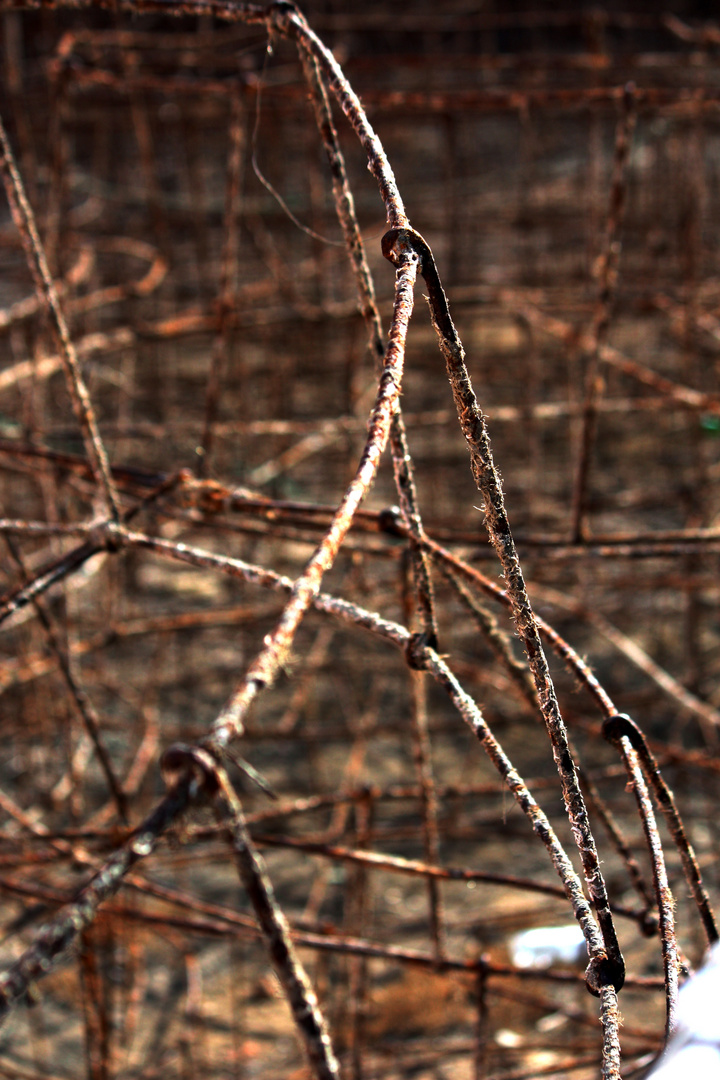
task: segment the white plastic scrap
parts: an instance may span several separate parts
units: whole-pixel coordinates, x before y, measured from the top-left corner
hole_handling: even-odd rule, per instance
[[[678,1000],[676,1029],[650,1080],[718,1080],[720,1070],[720,942],[710,949],[703,967],[681,989]]]
[[[510,941],[510,955],[512,962],[516,967],[524,969],[544,969],[556,964],[573,964],[587,962],[587,951],[584,936],[578,924],[537,928],[521,932],[513,936]]]

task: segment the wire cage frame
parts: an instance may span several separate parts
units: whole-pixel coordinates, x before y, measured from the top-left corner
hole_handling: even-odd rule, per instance
[[[9,213],[3,227],[2,339],[3,639],[0,676],[7,759],[0,772],[3,920],[0,1069],[15,1076],[156,1074],[313,1077],[642,1075],[675,1027],[679,984],[718,936],[716,920],[717,626],[717,276],[713,211],[717,195],[717,27],[679,15],[544,11],[528,6],[510,14],[412,6],[375,39],[377,19],[318,5],[317,20],[338,37],[333,53],[296,5],[129,0],[105,5],[0,3],[6,49],[0,162]],[[576,928],[572,955],[525,961],[513,934],[563,923]]]

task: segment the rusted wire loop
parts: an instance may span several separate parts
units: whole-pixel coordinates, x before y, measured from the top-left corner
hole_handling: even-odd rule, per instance
[[[420,233],[410,227],[389,229],[383,236],[381,246],[383,256],[398,267],[411,251],[419,257],[420,270],[428,290],[428,297],[434,321],[443,335],[454,338],[455,330],[450,314],[447,298],[442,285],[431,248]]]
[[[708,943],[712,946],[719,938],[718,929],[696,856],[687,836],[672,793],[662,777],[656,761],[639,726],[626,714],[620,713],[609,717],[604,721],[602,730],[605,738],[619,749],[624,756],[620,741],[626,737],[639,758],[642,767],[648,777],[657,802],[666,820],[681,858],[684,872],[702,920]]]
[[[627,738],[634,749],[640,751],[646,750],[646,743],[641,730],[628,714],[617,713],[608,717],[603,721],[602,728],[603,737],[611,744],[616,745],[623,738]]]
[[[427,649],[430,648],[437,651],[437,642],[434,638],[434,635],[426,632],[412,633],[405,648],[405,656],[409,667],[414,670],[421,671],[426,670],[427,666]]]
[[[191,795],[196,798],[201,792],[209,798],[216,796],[221,788],[217,772],[218,766],[212,754],[204,748],[180,743],[176,743],[168,747],[161,759],[160,766],[163,779],[169,789],[174,788],[183,777],[191,779]]]
[[[422,236],[413,228],[394,228],[387,231],[381,241],[382,255],[397,267],[402,263],[409,253],[414,252],[420,260],[420,270],[423,275],[433,272],[437,274],[431,249]]]
[[[102,522],[94,532],[91,539],[97,543],[99,549],[103,549],[112,554],[116,554],[121,550],[124,541],[122,530],[118,527],[118,523],[110,519]]]
[[[407,538],[408,530],[402,518],[400,508],[396,506],[391,506],[382,509],[379,513],[377,519],[379,530],[395,537]]]
[[[601,996],[602,990],[608,987],[613,987],[617,992],[622,989],[625,979],[625,967],[621,954],[618,959],[613,959],[607,956],[600,955],[592,958],[585,971],[585,980],[588,991],[595,996]]]

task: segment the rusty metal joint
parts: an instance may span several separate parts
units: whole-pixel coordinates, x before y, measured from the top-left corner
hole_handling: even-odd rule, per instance
[[[619,992],[625,982],[625,967],[621,957],[614,960],[603,953],[592,958],[586,969],[585,974],[586,987],[593,996],[600,997],[603,989],[607,987],[612,987]]]
[[[210,798],[215,797],[220,789],[221,783],[218,774],[218,764],[213,755],[205,748],[175,742],[163,754],[160,765],[162,776],[168,788],[173,788],[184,778],[192,779],[191,793],[195,798],[202,794]]]
[[[617,746],[622,738],[627,738],[634,750],[642,751],[645,746],[645,740],[640,729],[630,716],[624,713],[615,713],[604,720],[602,727],[603,737],[611,744]]]
[[[403,265],[414,257],[418,260],[420,272],[425,275],[430,264],[434,262],[430,247],[421,235],[414,230],[409,228],[394,228],[387,231],[381,241],[382,255],[396,267]]]
[[[411,634],[404,651],[408,666],[413,670],[422,671],[427,669],[427,648],[437,649],[437,641],[434,633],[425,631]]]

